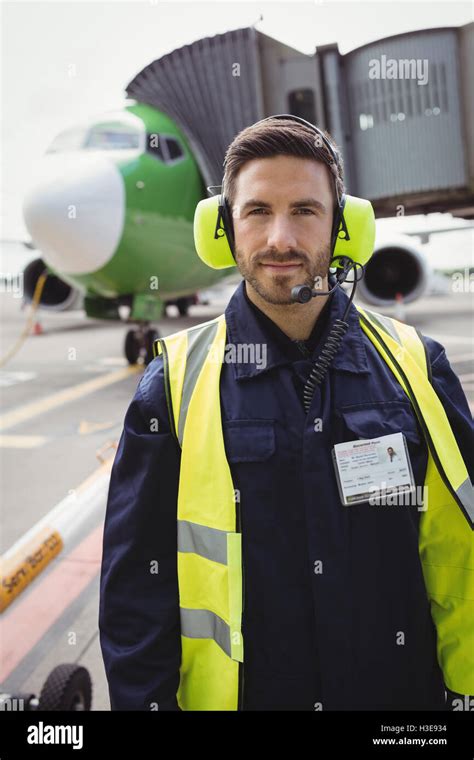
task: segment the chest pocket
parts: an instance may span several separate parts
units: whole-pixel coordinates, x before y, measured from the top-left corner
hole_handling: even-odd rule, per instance
[[[371,402],[355,405],[341,406],[340,413],[344,423],[343,438],[336,442],[358,439],[369,439],[394,433],[402,432],[405,436],[410,453],[419,453],[424,444],[424,438],[410,402],[397,401],[377,403]]]
[[[275,433],[273,420],[264,419],[262,420],[229,420],[223,422],[223,432],[227,458],[230,463],[263,462],[270,458],[275,452]]]
[[[235,420],[223,421],[223,433],[227,459],[232,473],[233,483],[242,506],[243,523],[250,529],[247,535],[251,535],[253,541],[268,541],[268,533],[275,528],[275,507],[277,487],[276,478],[276,445],[274,421],[266,419],[254,419],[250,420]]]

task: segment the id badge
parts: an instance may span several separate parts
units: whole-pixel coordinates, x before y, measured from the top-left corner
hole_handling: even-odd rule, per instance
[[[332,452],[339,492],[342,504],[347,506],[372,500],[376,501],[385,495],[411,492],[415,490],[415,483],[405,437],[403,433],[399,432],[371,439],[360,439],[334,445]]]

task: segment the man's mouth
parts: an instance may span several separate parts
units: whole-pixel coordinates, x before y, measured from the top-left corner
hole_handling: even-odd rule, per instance
[[[301,262],[293,261],[288,262],[272,262],[268,263],[262,262],[262,266],[263,266],[271,270],[280,271],[288,271],[293,270],[301,266]]]

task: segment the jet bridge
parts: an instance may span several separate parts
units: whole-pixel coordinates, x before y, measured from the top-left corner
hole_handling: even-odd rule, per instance
[[[250,124],[273,113],[284,112],[301,116],[329,131],[342,151],[347,192],[370,199],[378,217],[444,211],[467,218],[474,218],[474,88],[471,81],[474,68],[474,22],[465,26],[415,31],[378,40],[342,55],[336,43],[316,48],[309,56],[250,27],[197,40],[157,59],[138,73],[125,89],[128,97],[161,109],[174,119],[189,140],[206,185],[221,185],[225,150],[236,134]]]

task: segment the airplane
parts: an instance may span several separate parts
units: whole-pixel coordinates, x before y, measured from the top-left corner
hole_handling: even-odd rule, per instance
[[[167,115],[145,104],[128,102],[121,111],[111,110],[87,123],[62,131],[47,149],[36,177],[23,200],[24,221],[33,243],[42,255],[27,265],[24,274],[25,299],[31,302],[40,273],[47,267],[47,279],[41,295],[40,306],[51,309],[77,308],[79,295],[83,297],[83,306],[89,318],[118,319],[138,325],[128,331],[125,340],[125,355],[131,364],[144,354],[145,364],[152,359],[152,344],[158,334],[149,324],[160,320],[166,304],[175,303],[180,314],[185,314],[189,305],[196,302],[196,291],[214,284],[228,273],[207,268],[195,254],[193,236],[193,218],[196,205],[206,194],[206,189],[185,136]]]
[[[168,115],[147,104],[127,99],[121,108],[112,109],[59,133],[48,148],[23,202],[24,221],[32,240],[24,244],[39,250],[42,256],[31,261],[24,270],[24,302],[32,302],[42,271],[47,275],[39,300],[39,308],[62,310],[84,307],[87,317],[118,320],[132,326],[125,335],[124,353],[130,365],[142,361],[147,365],[153,358],[153,343],[159,333],[151,324],[159,321],[168,305],[175,304],[180,315],[185,315],[190,305],[198,302],[198,293],[222,281],[235,280],[236,269],[212,270],[196,255],[193,238],[193,218],[196,205],[208,193],[186,136]],[[409,237],[378,240],[359,287],[361,297],[369,304],[382,305],[394,304],[400,295],[407,304],[426,293],[431,271],[426,257]],[[426,238],[427,230],[413,233]]]

